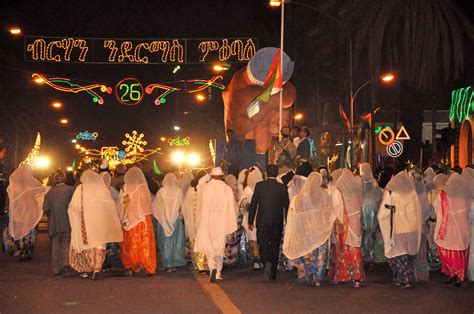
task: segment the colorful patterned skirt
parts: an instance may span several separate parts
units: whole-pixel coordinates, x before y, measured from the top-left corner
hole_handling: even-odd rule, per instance
[[[198,270],[199,271],[208,271],[209,269],[207,263],[207,258],[205,254],[203,253],[195,253],[194,250],[195,241],[194,239],[190,241],[189,240],[190,248],[190,252],[193,265],[194,269]]]
[[[4,249],[6,253],[12,256],[20,256],[21,259],[31,259],[34,248],[36,243],[37,231],[37,225],[25,236],[19,240],[14,240],[12,236],[10,235],[8,227],[5,227],[3,234],[3,243]]]
[[[336,221],[334,228],[334,234],[335,242],[332,246],[332,255],[329,276],[334,282],[355,281],[361,281],[365,280],[365,273],[362,260],[362,252],[360,247],[353,247],[344,243],[344,225]]]
[[[100,272],[105,259],[106,253],[105,247],[100,247],[87,249],[80,252],[76,251],[72,246],[69,253],[69,263],[72,268],[78,272],[82,273],[91,272]]]
[[[130,230],[124,230],[124,239],[121,245],[120,251],[121,255],[121,260],[125,270],[131,270],[135,272],[140,272],[141,268],[145,268],[147,274],[156,274],[156,246],[154,230],[151,215],[147,215],[145,221],[141,222]]]
[[[317,248],[310,253],[304,256],[300,257],[295,260],[296,265],[298,274],[298,282],[301,283],[309,282],[313,278],[317,281],[322,281],[325,276],[327,260],[328,248],[328,240],[323,245]]]
[[[416,259],[416,255],[411,255],[405,254],[392,258],[388,258],[388,263],[392,271],[393,281],[398,284],[403,284],[412,282],[416,281],[414,269],[414,264]]]
[[[239,214],[237,221],[237,225],[238,227],[237,231],[233,233],[226,236],[226,241],[224,257],[224,264],[229,266],[233,266],[237,263],[239,255],[240,242],[243,231],[242,224],[243,215]]]
[[[441,272],[451,277],[457,276],[461,282],[465,280],[468,263],[469,249],[463,250],[452,250],[443,248],[438,245],[438,251],[442,266]]]

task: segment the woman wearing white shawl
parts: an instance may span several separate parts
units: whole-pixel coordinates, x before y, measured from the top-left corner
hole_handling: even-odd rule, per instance
[[[71,267],[77,271],[83,273],[93,272],[93,279],[95,279],[102,267],[105,257],[105,244],[112,242],[121,242],[123,238],[120,222],[115,203],[101,176],[91,170],[87,170],[82,173],[80,180],[81,184],[75,190],[68,208],[68,212],[71,228],[71,242],[69,260]]]
[[[230,266],[235,265],[237,262],[239,254],[239,249],[242,232],[242,216],[239,211],[236,212],[237,222],[237,229],[234,233],[227,235],[226,239],[226,243],[224,260],[224,264]],[[235,201],[238,202],[240,197],[237,180],[235,176],[230,174],[225,177],[224,182],[231,188],[234,194]]]
[[[120,244],[116,242],[114,243],[106,243],[106,258],[104,264],[104,270],[111,270],[114,263],[120,263],[120,259],[119,250]],[[111,194],[113,201],[117,202],[119,196],[119,192],[117,191],[115,187],[111,186],[111,182],[112,178],[110,173],[108,171],[104,171],[99,173],[103,180],[106,186],[109,190]]]
[[[238,205],[239,209],[243,216],[242,221],[242,225],[246,233],[247,238],[249,245],[249,253],[251,261],[252,269],[258,269],[264,266],[260,261],[259,247],[257,243],[257,239],[256,226],[251,231],[248,227],[248,208],[250,204],[254,191],[255,187],[258,182],[263,181],[263,177],[261,171],[256,169],[248,173],[247,184],[242,193]]]
[[[370,164],[366,163],[362,163],[360,166],[360,174],[362,181],[362,197],[363,201],[362,212],[362,228],[363,232],[362,241],[362,252],[364,260],[365,261],[370,264],[374,264],[374,250],[376,231],[378,223],[376,219],[381,198],[381,190],[377,182],[373,176],[372,170]]]
[[[141,169],[132,166],[125,174],[124,179],[124,185],[120,192],[117,208],[121,219],[124,236],[124,240],[121,245],[121,260],[127,274],[130,275],[136,272],[140,272],[143,267],[146,271],[147,275],[152,275],[156,273],[156,244],[154,230],[151,215],[151,195],[144,175]]]
[[[317,286],[324,277],[326,267],[328,248],[328,242],[332,229],[336,217],[332,208],[332,204],[331,197],[328,193],[321,185],[323,180],[320,173],[314,172],[309,175],[305,184],[300,192],[296,196],[290,204],[288,214],[283,247],[283,253],[290,259],[295,260],[298,272],[298,282],[308,282],[313,278]]]
[[[329,183],[328,184],[328,191],[331,196],[332,194],[336,188],[336,183],[342,174],[343,169],[342,168],[338,168],[331,173],[331,179]]]
[[[109,190],[111,194],[113,200],[116,202],[118,198],[119,194],[119,193],[115,187],[111,186],[111,183],[112,179],[111,174],[108,172],[105,171],[98,174],[102,177],[106,186]]]
[[[194,178],[193,174],[190,172],[185,172],[178,181],[178,187],[182,190],[183,196],[186,195],[191,183]]]
[[[163,186],[157,193],[152,205],[152,211],[154,219],[155,230],[158,248],[159,248],[164,269],[168,272],[175,271],[175,267],[185,266],[186,262],[184,255],[185,247],[186,243],[183,222],[180,216],[180,211],[183,198],[183,194],[181,189],[178,185],[178,181],[174,173],[169,173],[164,176]]]
[[[194,252],[195,239],[199,225],[200,209],[200,188],[210,180],[210,176],[203,170],[197,174],[184,198],[182,205],[182,212],[185,228],[185,232],[189,245],[190,253],[192,262],[195,269],[201,272],[208,270],[206,255],[201,252]]]
[[[467,276],[470,281],[474,281],[474,169],[466,167],[462,173],[463,178],[467,181],[470,188],[471,194],[470,222],[470,231],[471,235],[470,244],[470,248],[469,263],[468,267]]]
[[[333,260],[329,275],[335,283],[343,281],[353,281],[355,289],[360,286],[360,281],[365,280],[365,274],[362,259],[361,244],[362,236],[360,219],[362,207],[362,188],[361,179],[354,176],[350,170],[344,168],[340,177],[337,181],[332,196],[333,209],[336,215],[336,221],[334,227],[334,235],[335,239]]]
[[[469,216],[472,202],[471,193],[467,181],[460,175],[456,173],[450,176],[447,182],[434,203],[434,207],[437,215],[437,219],[435,233],[435,241],[438,245],[438,251],[442,265],[441,272],[449,276],[448,282],[454,281],[457,287],[465,278],[468,265],[468,261],[470,238],[470,233]]]
[[[422,223],[420,202],[413,181],[406,171],[402,171],[392,178],[386,187],[378,214],[378,219],[384,242],[384,250],[393,274],[393,280],[396,285],[405,288],[410,287],[410,283],[415,281],[414,268],[414,262],[417,254],[420,248]]]
[[[34,178],[32,168],[28,165],[24,164],[19,166],[9,177],[9,185],[7,189],[9,204],[8,210],[9,212],[9,224],[7,237],[12,239],[11,243],[11,255],[16,254],[20,255],[21,260],[27,259],[31,259],[36,239],[36,228],[43,214],[42,205],[46,191],[45,187],[37,180]]]

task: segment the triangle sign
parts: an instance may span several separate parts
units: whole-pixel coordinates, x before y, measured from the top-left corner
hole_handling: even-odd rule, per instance
[[[408,133],[404,127],[405,126],[401,126],[401,127],[397,134],[395,139],[398,140],[409,140],[411,139]]]

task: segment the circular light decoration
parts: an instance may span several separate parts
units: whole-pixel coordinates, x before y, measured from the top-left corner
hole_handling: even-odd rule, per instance
[[[133,78],[126,78],[119,81],[115,87],[115,95],[117,100],[121,103],[125,105],[131,106],[139,104],[143,98],[144,94],[144,90],[142,85],[137,79]]]
[[[399,141],[396,140],[391,144],[386,147],[387,153],[390,156],[394,158],[400,157],[403,152],[403,144]]]
[[[126,152],[121,150],[119,151],[118,151],[117,155],[120,160],[122,160],[126,158]]]

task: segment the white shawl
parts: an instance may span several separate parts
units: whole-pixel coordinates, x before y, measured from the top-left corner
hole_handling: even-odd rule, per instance
[[[381,190],[377,182],[373,176],[372,170],[370,164],[366,163],[362,163],[360,166],[360,172],[362,180],[362,186],[363,206],[371,205],[380,201],[381,197]]]
[[[9,200],[9,231],[14,240],[20,240],[30,232],[39,222],[43,214],[43,210],[42,205],[46,191],[45,187],[40,182],[34,178],[32,169],[28,164],[22,164],[9,176],[9,185],[7,189]]]
[[[242,226],[243,226],[246,232],[247,236],[250,241],[256,241],[257,239],[256,230],[255,225],[252,231],[248,227],[248,207],[250,204],[254,191],[255,187],[258,182],[263,181],[263,177],[261,172],[257,168],[248,174],[247,182],[247,186],[245,187],[238,203],[239,208],[243,214]]]
[[[327,191],[321,187],[322,177],[320,173],[312,172],[309,176],[303,187],[290,204],[285,232],[283,247],[284,254],[290,259],[295,259],[311,252],[325,243],[330,237],[333,225],[336,218],[332,206],[331,198]]]
[[[168,173],[163,180],[163,187],[158,192],[152,205],[152,212],[154,217],[156,218],[163,229],[166,237],[171,237],[174,231],[174,226],[179,216],[181,205],[183,201],[183,192],[178,186],[178,181],[174,173]]]

